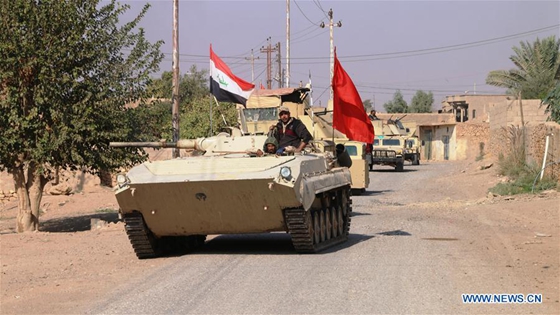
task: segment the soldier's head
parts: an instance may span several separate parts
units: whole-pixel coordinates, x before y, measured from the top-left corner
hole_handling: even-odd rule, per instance
[[[276,153],[276,152],[278,148],[278,143],[275,137],[268,137],[266,141],[265,140],[264,149],[265,153],[272,154]]]
[[[290,109],[289,108],[285,106],[281,106],[279,109],[279,117],[281,121],[285,123],[288,122],[291,117],[290,113]]]

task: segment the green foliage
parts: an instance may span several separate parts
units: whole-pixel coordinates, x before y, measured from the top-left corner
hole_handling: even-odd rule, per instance
[[[179,98],[182,105],[190,102],[197,98],[203,97],[209,94],[208,74],[208,70],[198,70],[196,65],[192,65],[188,73],[179,78]],[[155,98],[162,98],[171,100],[173,91],[173,72],[167,71],[161,74],[161,78],[153,80],[148,87],[148,95],[149,95]]]
[[[131,133],[140,141],[158,141],[162,139],[172,139],[172,124],[171,126],[172,113],[171,102],[158,100],[150,103],[142,103],[136,108],[128,110]]]
[[[431,91],[427,93],[421,90],[418,90],[413,97],[410,105],[407,112],[414,113],[432,113],[432,105],[434,101],[433,93]]]
[[[560,81],[553,90],[547,95],[543,101],[543,104],[546,104],[547,106],[546,112],[550,114],[549,120],[554,121],[560,124]]]
[[[234,104],[226,103],[221,103],[218,107],[209,91],[207,70],[198,70],[194,64],[187,73],[180,78],[179,90],[180,100],[180,138],[189,139],[214,135],[222,128],[228,126],[237,126],[237,111]],[[168,99],[155,105],[147,106],[142,114],[148,125],[140,126],[140,134],[159,138],[172,139],[171,114],[171,100],[173,81],[172,72],[164,72],[160,79],[153,80],[148,89],[153,97]],[[149,121],[149,117],[159,120],[157,124]],[[212,127],[210,120],[210,111],[212,107]],[[222,113],[226,121],[225,125]]]
[[[150,43],[145,39],[144,30],[137,27],[150,5],[145,6],[138,16],[130,22],[120,22],[118,18],[128,10],[130,6],[98,0],[69,1],[49,0],[40,1],[12,0],[0,3],[0,104],[0,169],[13,169],[27,163],[55,166],[64,169],[87,167],[88,171],[110,170],[135,164],[145,157],[132,149],[115,150],[108,147],[109,141],[137,141],[132,127],[134,123],[129,111],[125,109],[124,104],[143,98],[152,73],[156,72],[163,57],[159,49],[162,42]]]
[[[544,176],[542,180],[535,182],[535,178],[539,175],[539,168],[535,166],[526,166],[517,170],[518,176],[514,178],[510,181],[505,183],[499,183],[490,189],[490,192],[500,195],[512,195],[542,191],[557,188],[557,182],[553,178]],[[533,188],[533,184],[535,183],[534,191]]]
[[[517,95],[521,93],[523,99],[542,99],[549,93],[556,83],[556,80],[560,79],[560,40],[556,40],[555,36],[551,36],[542,40],[538,39],[534,43],[524,42],[520,42],[520,47],[513,47],[515,54],[509,58],[517,68],[509,70],[495,70],[490,72],[487,77],[486,83],[492,85],[507,88],[509,94]]]
[[[182,107],[183,109],[180,120],[180,138],[189,138],[205,137],[217,134],[222,127],[236,126],[238,125],[237,118],[237,110],[234,104],[228,103],[221,103],[218,107],[210,94],[205,96],[194,99],[185,106]],[[210,122],[210,107],[212,107],[212,129]],[[224,124],[224,117],[226,122]]]
[[[408,111],[408,106],[406,102],[403,97],[402,93],[398,90],[394,93],[393,100],[392,100],[388,102],[383,105],[387,113],[407,113]]]
[[[368,113],[373,109],[373,105],[371,100],[369,99],[367,99],[363,101],[363,105],[366,112],[367,113]]]

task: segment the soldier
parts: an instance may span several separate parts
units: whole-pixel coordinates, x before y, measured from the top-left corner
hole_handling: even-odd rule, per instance
[[[370,115],[368,115],[370,120],[379,120],[379,119],[376,115],[376,110],[371,110],[370,113]]]
[[[266,155],[275,155],[278,149],[278,143],[275,137],[269,136],[266,140],[263,147],[263,150],[258,150],[256,154],[260,157],[261,156]]]
[[[295,153],[301,152],[306,145],[313,139],[311,135],[303,123],[298,119],[291,117],[289,108],[285,106],[281,106],[279,109],[279,120],[277,124],[273,125],[269,128],[273,133],[278,142],[278,149],[277,153],[280,154],[284,152],[285,148],[291,146],[295,148]]]

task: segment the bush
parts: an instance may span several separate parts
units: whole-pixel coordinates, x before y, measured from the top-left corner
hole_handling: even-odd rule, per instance
[[[557,188],[557,182],[549,176],[545,176],[542,180],[535,182],[535,178],[539,177],[540,169],[536,166],[531,167],[527,166],[524,168],[516,168],[517,173],[515,177],[509,176],[511,181],[504,183],[499,183],[494,187],[489,189],[490,192],[500,195],[512,195],[526,193],[537,192]],[[533,187],[534,182],[535,184],[534,190]]]

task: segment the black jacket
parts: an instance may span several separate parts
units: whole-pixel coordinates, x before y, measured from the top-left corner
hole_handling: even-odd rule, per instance
[[[276,138],[278,141],[278,148],[284,148],[290,146],[299,147],[301,141],[308,143],[313,139],[311,135],[305,126],[301,121],[297,119],[292,117],[285,127],[280,119],[276,126]]]

